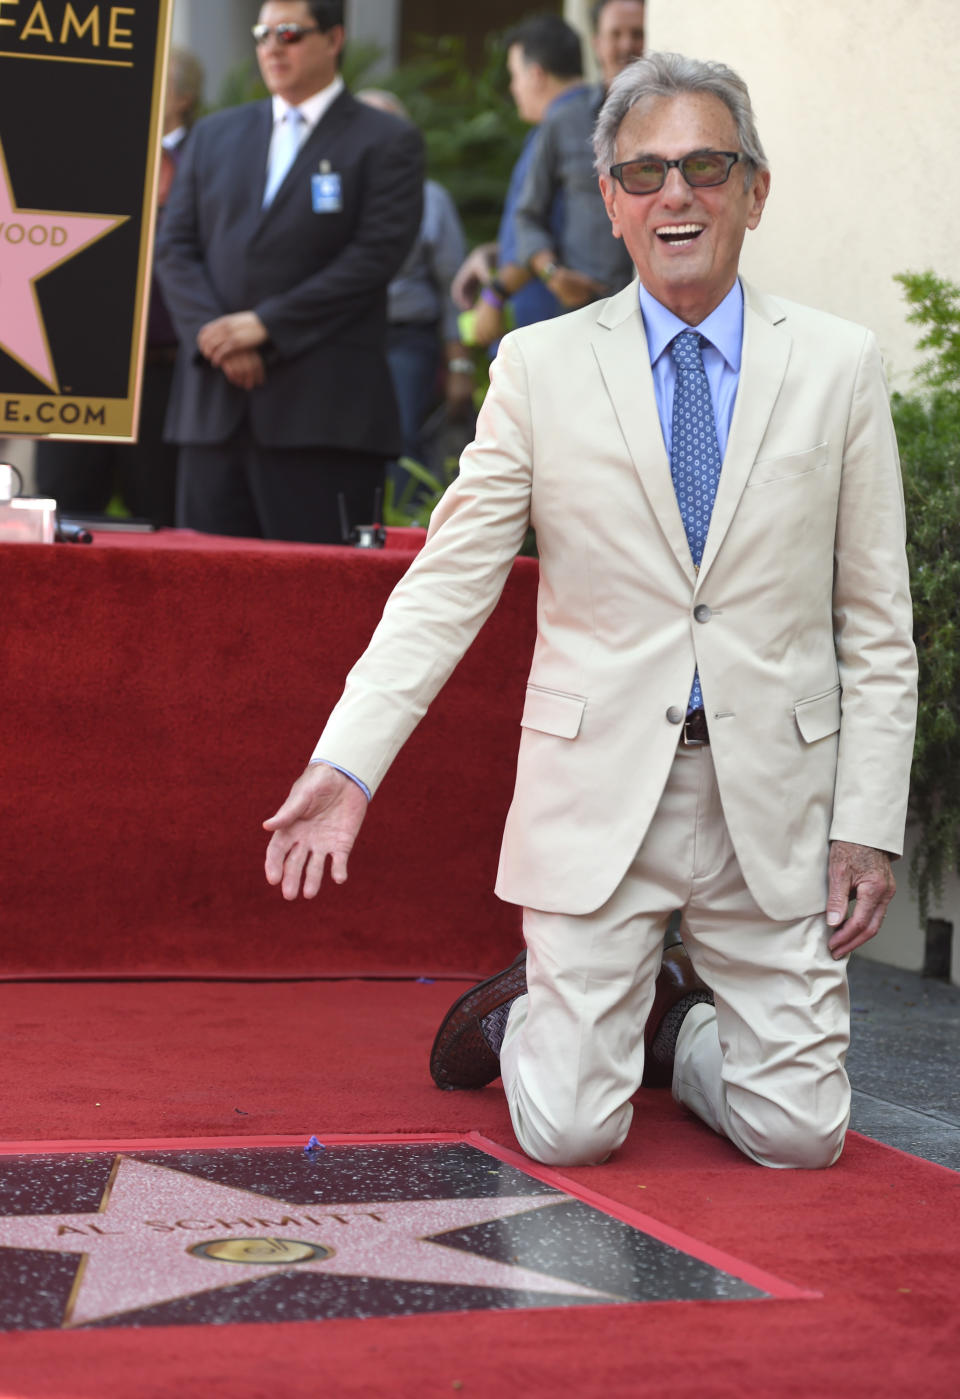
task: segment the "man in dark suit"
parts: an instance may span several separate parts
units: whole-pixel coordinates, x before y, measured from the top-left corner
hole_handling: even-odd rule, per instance
[[[99,518],[117,498],[131,515],[163,528],[175,524],[177,448],[164,440],[164,425],[171,391],[178,339],[155,274],[151,284],[137,439],[131,443],[118,443],[81,437],[57,441],[47,439],[37,442],[35,464],[38,493],[56,499],[63,515]],[[157,197],[157,231],[161,229],[173,178],[202,103],[204,72],[198,59],[190,50],[174,46],[170,52],[165,96],[160,175]]]
[[[181,445],[178,524],[212,533],[339,543],[343,513],[351,525],[371,520],[385,464],[401,447],[395,399],[385,355],[386,287],[413,243],[421,217],[423,174],[422,140],[410,124],[354,101],[337,72],[344,39],[341,0],[267,0],[254,31],[260,70],[273,99],[212,115],[197,124],[171,193],[157,255],[161,282],[181,340],[166,434]]]

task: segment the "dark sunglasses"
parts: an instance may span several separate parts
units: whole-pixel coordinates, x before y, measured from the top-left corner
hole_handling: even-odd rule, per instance
[[[670,168],[677,168],[688,185],[694,188],[706,188],[720,185],[726,182],[735,163],[748,161],[741,153],[708,150],[693,152],[679,159],[669,160],[653,157],[647,157],[618,163],[609,168],[610,175],[618,181],[627,193],[641,195],[651,194],[662,189]]]
[[[319,26],[305,26],[292,22],[284,22],[273,26],[260,23],[253,26],[251,31],[256,45],[261,46],[273,35],[281,45],[294,45],[300,43],[307,33],[319,32]]]

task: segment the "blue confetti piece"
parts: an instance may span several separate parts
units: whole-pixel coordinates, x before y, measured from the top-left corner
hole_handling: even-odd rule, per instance
[[[306,1146],[304,1148],[304,1153],[309,1154],[318,1151],[325,1151],[326,1147],[321,1143],[315,1135],[311,1135]]]
[[[435,984],[435,979],[421,976],[415,979],[418,984]]]

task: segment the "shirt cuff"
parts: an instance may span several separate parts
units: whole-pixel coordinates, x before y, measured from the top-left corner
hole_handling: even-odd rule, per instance
[[[311,758],[309,765],[310,766],[320,763],[333,768],[355,783],[362,791],[369,801],[372,796],[371,791],[363,781],[353,773],[342,767],[328,760],[321,758]]]

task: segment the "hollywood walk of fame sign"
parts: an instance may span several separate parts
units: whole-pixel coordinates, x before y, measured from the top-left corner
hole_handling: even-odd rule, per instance
[[[262,1147],[0,1157],[0,1331],[310,1320],[484,1309],[618,1305],[654,1300],[737,1299],[792,1295],[764,1276],[669,1244],[467,1142],[337,1144],[310,1156],[298,1147]]]
[[[126,440],[135,439],[149,291],[155,203],[160,170],[163,94],[172,0],[137,0],[124,5],[93,0],[0,0],[0,437],[79,436]]]

